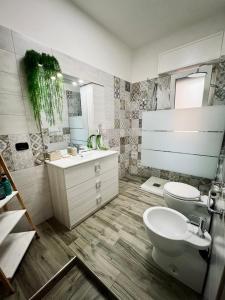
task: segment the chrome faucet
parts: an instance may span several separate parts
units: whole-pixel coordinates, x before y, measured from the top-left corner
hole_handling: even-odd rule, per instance
[[[198,232],[197,235],[202,238],[206,238],[205,237],[204,233],[206,232],[206,226],[207,222],[206,218],[204,218],[200,217],[199,220]]]
[[[222,194],[223,191],[225,187],[224,183],[214,182],[210,190],[208,195],[207,208],[209,214],[215,214],[219,215],[222,218],[225,214],[225,210],[223,209],[216,210],[211,208],[211,201],[212,199],[214,203],[217,197],[217,193]],[[215,192],[215,187],[217,187],[217,192]]]
[[[200,217],[192,215],[191,214],[190,218],[194,218],[198,219],[198,222],[192,221],[193,220],[188,220],[187,223],[189,223],[193,225],[198,226],[198,228],[197,235],[201,238],[205,238],[205,235],[204,235],[206,231],[207,225],[206,227],[207,223],[207,219],[205,218]]]

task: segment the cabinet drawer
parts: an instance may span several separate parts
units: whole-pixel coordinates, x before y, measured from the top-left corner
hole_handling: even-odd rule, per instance
[[[69,168],[65,170],[65,181],[66,189],[69,189],[82,183],[92,178],[94,178],[112,169],[114,169],[118,170],[118,159],[117,155],[113,155],[115,156],[111,156],[96,160],[74,167]]]
[[[111,181],[113,180],[109,180],[103,183],[100,193],[100,197],[101,197],[99,200],[101,205],[113,198],[117,195],[118,195],[119,191],[118,184],[118,180],[113,179],[115,180]]]
[[[113,155],[113,156],[106,157],[99,160],[98,161],[98,162],[100,166],[100,174],[102,174],[112,169],[118,169],[118,157],[117,155]]]
[[[100,206],[100,202],[98,200],[98,195],[97,195],[95,187],[93,187],[86,192],[88,193],[84,193],[74,199],[76,201],[70,201],[69,204],[69,209],[70,225],[71,227],[82,219]]]
[[[78,166],[69,168],[65,170],[65,181],[66,189],[79,185],[79,184],[88,180],[95,177],[96,175],[95,171],[94,162],[87,162],[89,163],[82,164]]]
[[[78,185],[67,190],[67,196],[70,221],[71,227],[93,211],[118,194],[118,170],[114,169],[101,175],[84,182]]]

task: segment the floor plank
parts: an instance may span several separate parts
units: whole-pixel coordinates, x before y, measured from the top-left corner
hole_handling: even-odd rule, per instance
[[[144,179],[137,177],[131,177],[120,180],[120,195],[75,228],[70,231],[61,225],[56,220],[51,219],[39,226],[40,239],[33,242],[15,276],[13,283],[16,288],[16,293],[9,299],[26,299],[44,284],[72,257],[76,254],[120,299],[157,300],[196,300],[201,298],[195,292],[161,270],[154,262],[151,257],[152,245],[145,231],[142,217],[144,210],[151,206],[165,206],[164,200],[160,197],[152,195],[139,188]],[[79,270],[71,270],[66,278],[48,296],[53,299],[58,296],[62,299],[101,299],[101,297],[85,279]],[[78,294],[80,298],[76,298]]]
[[[42,299],[44,300],[55,299],[62,299],[67,300],[71,299],[76,300],[84,299],[91,300],[101,300],[108,299],[102,295],[101,292],[94,284],[86,275],[81,269],[79,266],[74,266],[63,278],[63,279],[58,282],[51,291],[47,293],[47,295]]]

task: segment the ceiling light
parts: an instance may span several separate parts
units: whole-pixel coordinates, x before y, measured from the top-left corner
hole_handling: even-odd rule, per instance
[[[58,78],[62,78],[63,77],[62,73],[58,72],[57,75]]]
[[[83,84],[85,82],[81,79],[78,80],[79,84]]]
[[[77,82],[73,81],[72,84],[73,86],[77,86]]]

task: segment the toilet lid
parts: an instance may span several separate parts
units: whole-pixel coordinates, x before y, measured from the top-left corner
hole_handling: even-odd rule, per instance
[[[185,200],[199,200],[200,195],[200,191],[196,188],[187,184],[182,183],[178,182],[169,182],[164,185],[164,190],[170,194],[178,198]]]

